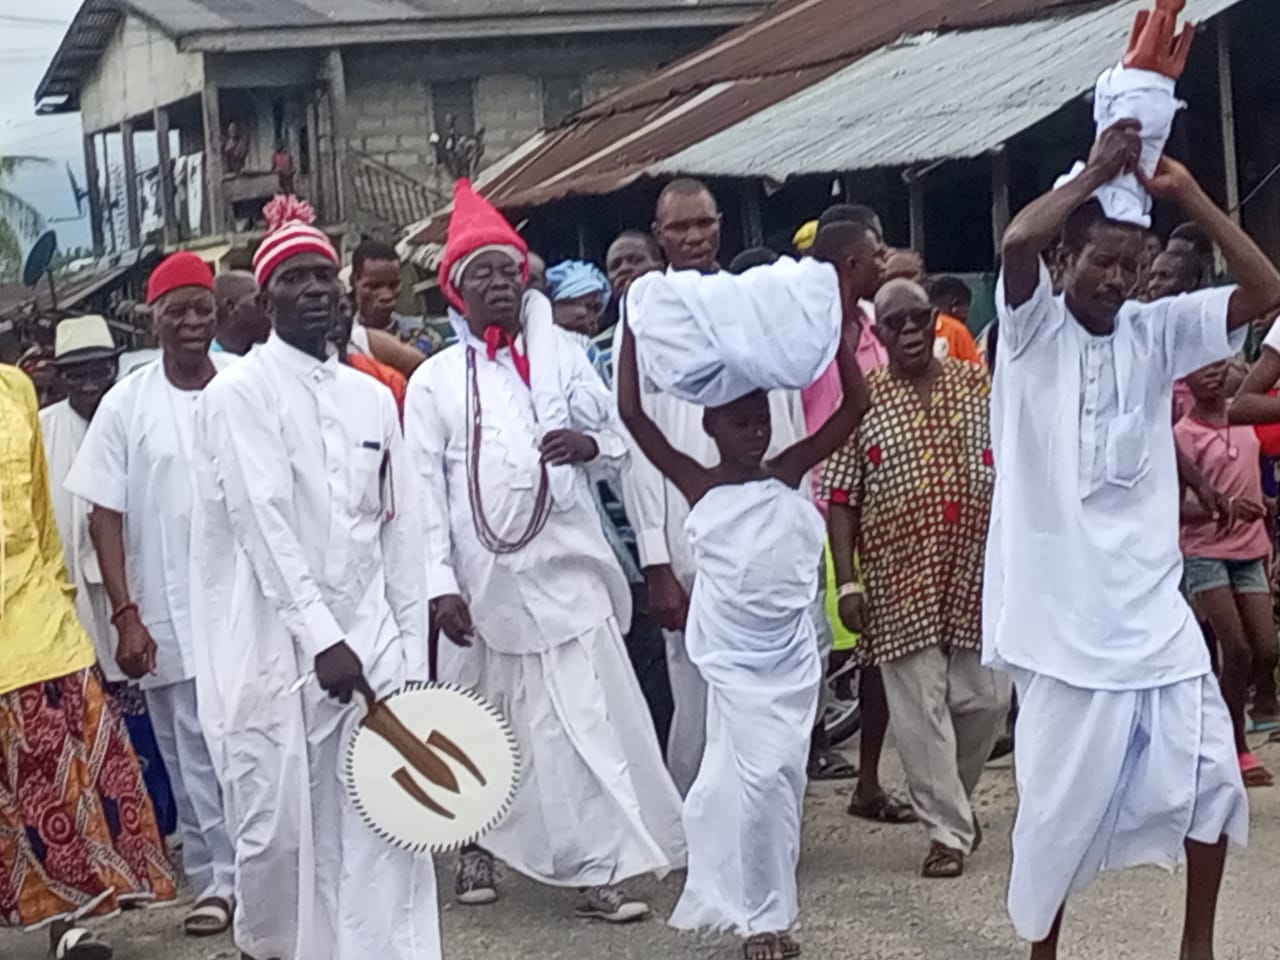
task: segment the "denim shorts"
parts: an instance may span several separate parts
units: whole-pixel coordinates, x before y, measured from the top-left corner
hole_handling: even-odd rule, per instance
[[[1214,589],[1228,588],[1236,594],[1270,593],[1270,587],[1265,560],[1223,560],[1195,557],[1186,557],[1184,563],[1184,574],[1187,593],[1192,596]]]

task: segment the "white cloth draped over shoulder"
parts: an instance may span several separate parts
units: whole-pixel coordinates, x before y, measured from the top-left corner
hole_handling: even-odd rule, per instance
[[[789,930],[799,913],[796,882],[809,736],[816,713],[822,669],[809,608],[815,598],[826,525],[808,497],[775,479],[713,488],[692,508],[687,525],[697,569],[685,638],[690,656],[707,683],[707,741],[702,764],[684,805],[684,825],[689,844],[688,880],[670,921],[675,928],[732,930],[743,936]]]
[[[440,949],[432,858],[394,849],[368,828],[348,800],[340,774],[347,735],[364,713],[360,700],[345,707],[326,697],[313,680],[291,695],[293,683],[313,668],[315,655],[344,640],[360,659],[369,682],[380,696],[427,675],[420,509],[427,510],[404,460],[398,414],[390,393],[373,379],[330,360],[317,360],[273,337],[209,386],[200,401],[195,437],[196,504],[191,565],[200,714],[222,777],[229,827],[236,850],[236,945],[251,956],[299,960],[439,960]]]
[[[1098,135],[1121,120],[1136,119],[1142,124],[1142,151],[1140,165],[1148,177],[1154,173],[1170,136],[1176,113],[1185,106],[1175,96],[1176,80],[1156,72],[1117,65],[1104,72],[1097,81],[1094,97],[1094,117]],[[1135,175],[1127,173],[1102,186],[1094,193],[1108,218],[1149,228],[1151,224],[1152,199]],[[1056,185],[1061,186],[1080,174],[1084,168],[1084,162],[1079,162]]]
[[[88,430],[89,422],[71,408],[69,401],[64,400],[40,411],[40,419],[49,471],[49,483],[56,521],[60,532],[67,569],[76,591],[75,603],[80,622],[93,641],[101,670],[109,683],[120,683],[127,679],[116,662],[117,634],[110,620],[112,610],[89,529],[90,502],[67,491],[64,483]]]
[[[773,264],[754,268],[739,276],[723,272],[705,275],[694,271],[653,272],[638,279],[629,290],[627,311],[636,340],[640,374],[663,391],[698,405],[718,407],[756,390],[800,390],[812,384],[833,360],[839,342],[843,313],[836,272],[833,266],[808,258],[798,261],[785,257]]]

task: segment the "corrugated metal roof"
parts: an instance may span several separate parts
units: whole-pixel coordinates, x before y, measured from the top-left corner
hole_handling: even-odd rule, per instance
[[[792,176],[909,165],[944,159],[978,156],[1047,117],[1075,97],[1091,89],[1099,74],[1117,61],[1131,31],[1135,10],[1150,6],[1150,0],[1128,0],[1098,9],[1059,12],[1043,20],[975,30],[915,35],[886,46],[799,93],[650,166],[650,173],[772,178],[780,181]],[[1235,5],[1239,0],[1192,0],[1190,13],[1203,21]]]
[[[861,57],[906,35],[944,28],[957,29],[1030,20],[1062,8],[1098,5],[1097,0],[789,0],[654,76],[590,106],[544,134],[481,178],[485,191],[498,203],[510,207],[534,206],[571,193],[609,192],[631,182],[660,162],[829,77]]]
[[[901,158],[978,153],[1050,113],[1090,86],[1102,68],[1118,56],[1135,11],[1151,0],[791,0],[651,78],[594,104],[554,129],[539,134],[480,177],[480,186],[498,206],[528,208],[571,194],[612,192],[645,175],[677,173],[786,176],[811,170],[825,172],[908,162]],[[1188,15],[1202,20],[1232,5],[1235,0],[1191,0]],[[421,240],[438,239],[441,216],[415,229]],[[983,112],[971,111],[969,101],[983,103]],[[945,140],[951,153],[933,149]]]

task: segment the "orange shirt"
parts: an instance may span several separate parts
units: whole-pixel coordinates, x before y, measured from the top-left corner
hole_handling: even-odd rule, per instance
[[[352,353],[348,355],[349,366],[376,379],[388,387],[392,391],[403,422],[404,405],[407,388],[407,380],[399,371],[367,355]]]
[[[974,338],[963,322],[950,315],[939,312],[937,324],[937,336],[947,343],[947,356],[981,366],[983,365],[983,359]]]

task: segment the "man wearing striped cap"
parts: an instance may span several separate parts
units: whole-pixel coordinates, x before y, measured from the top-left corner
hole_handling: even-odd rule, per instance
[[[221,756],[228,818],[237,856],[237,947],[258,960],[438,960],[441,954],[432,859],[393,848],[362,823],[340,780],[343,745],[365,711],[351,696],[366,684],[380,697],[427,675],[423,573],[416,494],[404,465],[398,412],[392,394],[373,378],[341,364],[327,347],[342,299],[336,252],[326,236],[310,224],[310,207],[290,196],[267,205],[270,232],[255,255],[254,268],[274,330],[268,341],[219,377],[201,400],[194,436],[197,507],[192,566],[199,603],[202,719]]]

